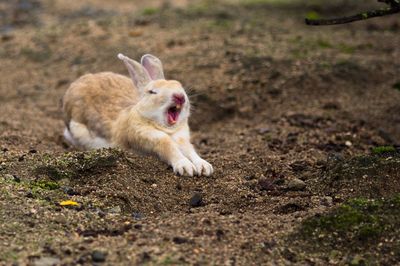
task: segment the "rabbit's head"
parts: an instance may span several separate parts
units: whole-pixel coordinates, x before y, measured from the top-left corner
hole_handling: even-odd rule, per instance
[[[190,114],[190,105],[188,97],[180,82],[173,80],[165,80],[161,61],[155,56],[148,54],[144,55],[141,59],[141,64],[119,53],[118,58],[124,62],[128,70],[134,84],[140,95],[140,99],[136,106],[137,109],[143,117],[152,121],[163,127],[175,127],[187,121]]]

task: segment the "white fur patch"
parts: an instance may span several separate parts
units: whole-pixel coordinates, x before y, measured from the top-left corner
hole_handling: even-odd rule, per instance
[[[104,138],[98,137],[89,131],[87,127],[83,124],[71,120],[70,124],[69,125],[70,130],[65,130],[64,133],[65,138],[72,144],[75,146],[81,146],[88,149],[95,149],[112,147],[112,145],[106,140]]]
[[[148,132],[147,136],[151,139],[160,139],[167,136],[167,134],[161,131],[157,130],[153,130],[149,132]]]
[[[184,127],[186,128],[183,128],[173,134],[172,137],[175,141],[177,141],[181,138],[182,138],[188,141],[189,143],[190,139],[190,133],[188,129],[188,128]]]
[[[78,146],[77,142],[75,141],[70,132],[67,128],[65,128],[63,133],[64,137],[67,141],[68,142],[72,145],[74,146]]]

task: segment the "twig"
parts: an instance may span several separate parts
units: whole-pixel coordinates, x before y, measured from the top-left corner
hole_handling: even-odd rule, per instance
[[[387,4],[391,6],[392,7],[396,7],[400,6],[400,1],[398,0],[377,0],[378,2],[382,2]]]
[[[305,19],[306,24],[309,25],[317,26],[322,25],[330,25],[343,24],[361,20],[369,19],[375,17],[377,17],[389,15],[397,13],[400,13],[400,1],[398,0],[378,0],[378,2],[382,2],[387,4],[390,5],[390,8],[377,10],[369,11],[351,16],[341,17],[342,18],[326,19]]]

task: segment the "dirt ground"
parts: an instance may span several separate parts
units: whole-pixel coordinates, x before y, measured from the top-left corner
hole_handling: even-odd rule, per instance
[[[0,265],[76,265],[80,264],[135,265],[393,265],[400,261],[400,151],[400,22],[399,15],[332,27],[312,27],[304,25],[304,16],[331,16],[347,14],[381,6],[373,1],[274,1],[270,0],[172,1],[91,0],[79,1],[55,0],[0,0]],[[125,67],[115,56],[120,52],[138,60],[143,53],[153,53],[163,59],[166,77],[181,81],[188,90],[195,108],[190,121],[195,146],[203,157],[213,164],[216,172],[212,177],[180,177],[174,175],[169,167],[155,158],[141,156],[122,150],[78,151],[68,145],[62,138],[63,125],[60,100],[70,83],[83,74],[105,71],[127,74]],[[60,201],[74,200],[78,206],[62,207]]]

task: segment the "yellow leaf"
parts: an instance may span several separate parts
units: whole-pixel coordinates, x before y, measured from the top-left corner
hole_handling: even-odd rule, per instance
[[[69,200],[64,201],[60,202],[60,206],[78,206],[79,204],[77,202]]]

